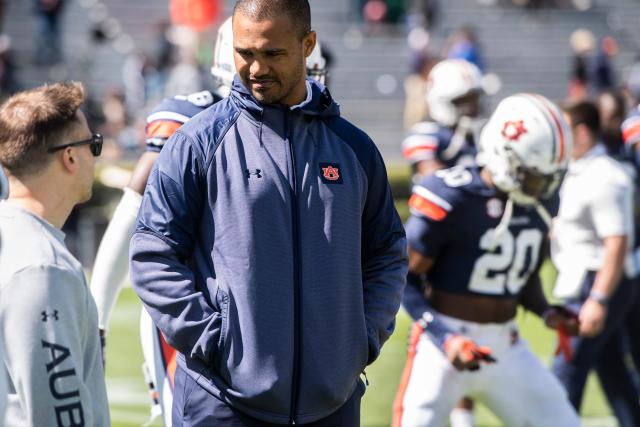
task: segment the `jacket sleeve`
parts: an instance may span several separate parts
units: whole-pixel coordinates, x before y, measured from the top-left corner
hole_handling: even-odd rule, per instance
[[[208,362],[217,347],[222,323],[221,315],[202,294],[189,263],[201,218],[206,189],[204,182],[204,156],[197,146],[180,132],[176,132],[163,149],[149,178],[139,214],[135,232],[130,245],[130,263],[132,284],[157,327],[162,331],[168,343],[181,352]]]
[[[87,331],[88,301],[88,290],[84,282],[71,272],[54,266],[37,266],[23,269],[14,274],[3,288],[0,306],[2,334],[4,338],[6,363],[10,373],[11,382],[16,392],[27,423],[32,426],[64,425],[68,422],[75,425],[106,425],[105,414],[95,413],[96,408],[107,408],[106,392],[103,380],[95,384],[102,390],[92,389],[91,380],[86,373],[91,359],[85,352],[91,331]],[[95,402],[100,397],[104,398],[105,402]],[[93,332],[96,342],[98,331]]]
[[[395,317],[399,309],[407,274],[407,244],[404,229],[394,205],[386,170],[382,157],[371,141],[371,147],[363,164],[366,171],[368,182],[367,196],[362,219],[362,265],[364,296],[364,306],[369,344],[369,358],[368,363],[372,363],[378,356],[382,346],[394,331],[395,325]]]

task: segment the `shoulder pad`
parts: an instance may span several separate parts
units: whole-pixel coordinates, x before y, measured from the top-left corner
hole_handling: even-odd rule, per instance
[[[449,128],[443,127],[433,122],[421,122],[416,124],[411,128],[410,133],[404,140],[402,144],[403,156],[408,160],[415,162],[426,160],[438,159],[438,152],[447,146],[452,136],[452,132]]]
[[[640,111],[637,107],[622,124],[621,129],[622,127],[623,139],[625,144],[634,144],[640,141]]]
[[[415,185],[412,190],[412,195],[409,201],[409,206],[413,214],[430,219],[434,221],[441,221],[448,217],[464,195],[462,187],[469,184],[473,181],[473,176],[469,170],[461,167],[456,167],[438,172],[425,178]]]
[[[179,128],[197,114],[219,101],[222,98],[208,91],[202,91],[190,95],[168,98],[162,101],[152,112],[147,118],[146,131],[146,138],[148,144],[152,142],[157,145],[161,141],[168,139]]]

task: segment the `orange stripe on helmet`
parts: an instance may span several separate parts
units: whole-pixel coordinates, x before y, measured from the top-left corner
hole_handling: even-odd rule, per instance
[[[407,359],[395,399],[393,405],[393,416],[392,427],[401,427],[404,407],[403,404],[404,399],[410,380],[420,337],[424,329],[416,322],[413,327],[411,332]]]
[[[417,194],[413,194],[409,200],[408,204],[410,208],[415,210],[420,213],[426,217],[435,221],[441,221],[445,219],[447,215],[447,212],[444,208]]]
[[[561,122],[555,109],[550,106],[548,101],[543,97],[537,94],[532,94],[535,98],[539,99],[544,108],[549,114],[552,118],[556,128],[559,138],[559,151],[557,163],[561,163],[564,159],[565,151],[565,139],[564,130],[562,126]]]
[[[172,136],[178,128],[179,129],[183,124],[178,122],[172,121],[162,120],[158,120],[148,124],[146,127],[146,138],[168,138]]]

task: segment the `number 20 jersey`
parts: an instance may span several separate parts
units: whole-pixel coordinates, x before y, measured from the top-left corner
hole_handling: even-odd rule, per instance
[[[533,207],[515,206],[508,228],[501,236],[495,237],[495,230],[503,215],[507,196],[486,185],[480,176],[480,170],[477,166],[465,167],[460,166],[444,170],[425,178],[413,187],[413,192],[409,202],[411,216],[406,225],[407,238],[411,248],[426,257],[436,260],[427,277],[427,282],[435,289],[454,293],[473,294],[497,297],[516,297],[531,275],[536,273],[541,261],[541,249],[548,233],[548,226]],[[544,205],[553,218],[557,213],[558,201],[557,196]]]

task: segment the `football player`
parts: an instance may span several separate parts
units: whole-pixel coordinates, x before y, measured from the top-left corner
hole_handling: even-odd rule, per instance
[[[480,112],[480,103],[482,92],[482,76],[480,70],[473,64],[461,59],[447,59],[436,64],[429,74],[426,99],[430,120],[418,123],[411,128],[409,136],[403,141],[403,156],[411,162],[415,180],[439,170],[461,164],[471,164],[476,156],[475,134],[481,123],[478,119]]]
[[[559,307],[550,306],[543,294],[538,273],[545,251],[551,216],[555,214],[558,202],[556,189],[571,156],[571,134],[558,108],[541,95],[519,94],[507,98],[500,103],[482,132],[477,166],[461,166],[439,171],[415,184],[409,204],[412,214],[406,225],[410,262],[403,305],[415,321],[407,363],[394,406],[394,426],[442,426],[453,407],[462,396],[469,396],[484,403],[508,426],[578,426],[580,422],[562,387],[552,374],[533,354],[519,335],[514,318],[518,304],[543,318],[547,326],[575,334],[579,324],[572,314]],[[430,295],[424,295],[425,283],[429,283]]]
[[[415,182],[439,170],[457,165],[468,165],[473,163],[477,151],[475,141],[477,132],[483,122],[478,119],[480,111],[480,100],[483,93],[482,84],[482,74],[476,65],[461,59],[446,59],[435,65],[428,77],[426,102],[431,120],[418,123],[413,126],[408,137],[403,142],[403,155],[411,163]],[[451,413],[451,427],[470,427],[474,426],[473,403],[471,399],[464,398]]]
[[[128,272],[128,248],[145,187],[152,168],[164,145],[174,132],[192,117],[229,95],[235,72],[231,17],[219,28],[214,54],[214,61],[211,71],[217,86],[213,91],[205,91],[163,100],[148,116],[146,124],[146,150],[138,161],[120,202],[115,211],[99,247],[91,280],[91,290],[97,304],[102,338],[105,338],[114,305]],[[176,352],[168,345],[160,332],[156,329],[146,311],[142,309],[140,324],[141,340],[145,362],[144,370],[145,378],[150,387],[153,402],[152,417],[163,414],[165,425],[171,425],[172,394]],[[318,44],[307,60],[307,75],[324,84],[326,76],[326,63]]]

